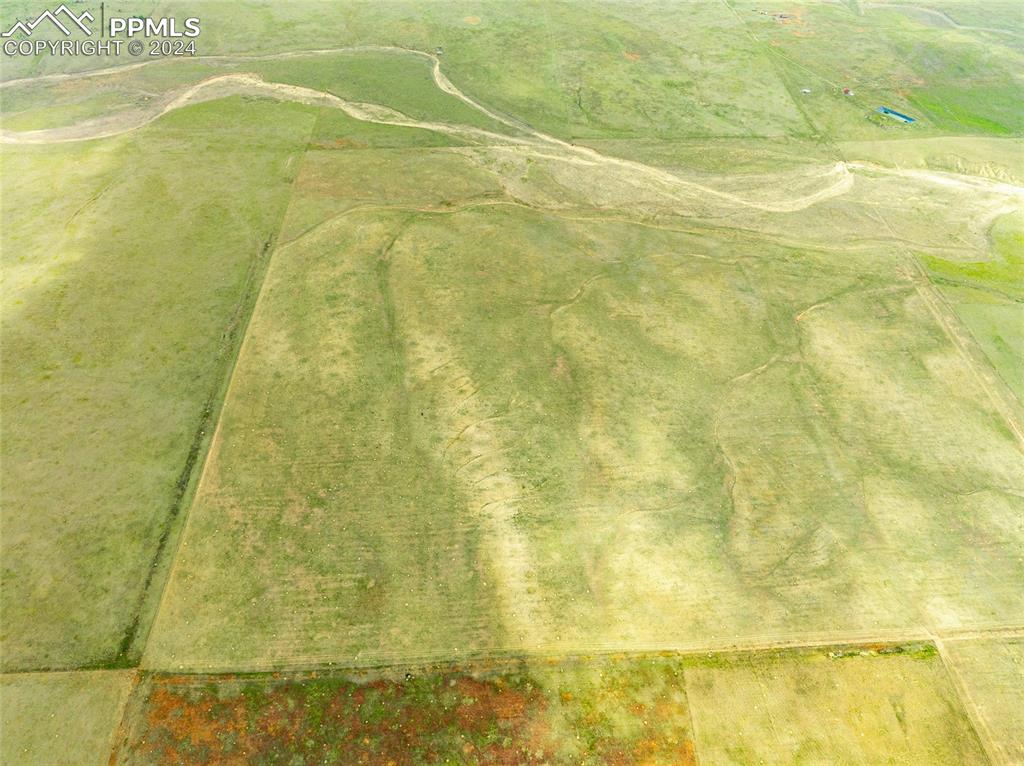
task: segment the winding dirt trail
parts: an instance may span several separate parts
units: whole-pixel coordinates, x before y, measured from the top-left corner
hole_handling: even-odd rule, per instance
[[[1019,197],[1024,195],[1024,187],[978,176],[973,176],[945,171],[893,168],[862,161],[853,161],[845,163],[850,170],[859,170],[911,179],[974,193],[979,192],[993,193],[1004,196]]]
[[[430,62],[435,87],[519,135],[510,135],[459,124],[418,120],[383,105],[349,101],[330,93],[295,85],[265,81],[255,73],[236,73],[214,76],[194,84],[146,112],[121,113],[59,128],[20,132],[0,130],[0,144],[41,144],[75,142],[116,136],[136,130],[177,109],[202,101],[238,94],[264,95],[281,99],[338,108],[354,119],[378,124],[428,130],[477,142],[519,147],[546,159],[586,165],[610,167],[672,196],[677,192],[718,200],[728,205],[774,213],[796,212],[848,192],[854,186],[853,170],[902,175],[932,183],[1016,197],[1024,195],[1024,188],[972,177],[926,171],[901,171],[862,163],[838,162],[824,169],[818,167],[808,171],[824,184],[813,193],[773,200],[754,200],[683,178],[676,173],[635,161],[603,154],[594,149],[560,139],[487,107],[458,88],[443,73],[439,57],[426,52],[392,46],[366,45],[262,55],[204,56],[201,60],[233,62],[272,60],[349,53],[372,52],[414,56]],[[72,80],[112,75],[149,66],[174,64],[164,59],[74,74],[52,74],[0,83],[0,89],[28,83]]]
[[[266,81],[254,73],[238,73],[215,76],[197,83],[149,111],[92,120],[65,127],[22,132],[0,131],[0,144],[41,144],[74,142],[112,137],[136,130],[177,109],[205,100],[239,94],[261,94],[283,99],[338,108],[354,119],[386,125],[424,129],[472,140],[536,148],[543,145],[562,151],[546,158],[585,164],[613,166],[669,190],[675,188],[710,196],[734,205],[770,212],[793,212],[846,192],[852,187],[853,179],[842,162],[820,173],[828,185],[811,194],[774,203],[757,202],[684,179],[673,173],[641,163],[605,155],[593,149],[568,142],[494,111],[461,91],[442,73],[439,57],[429,53],[390,46],[359,46],[257,56],[202,56],[207,61],[253,61],[360,52],[379,52],[416,56],[430,61],[436,87],[498,123],[526,136],[522,138],[457,124],[416,120],[386,106],[348,101],[329,93],[299,86]],[[76,74],[55,74],[0,83],[0,88],[31,82],[62,81],[109,75],[162,63],[155,61]]]
[[[112,137],[131,132],[151,123],[168,113],[192,104],[232,95],[264,95],[284,100],[338,108],[357,120],[386,125],[424,129],[471,139],[484,139],[506,143],[524,143],[512,137],[478,128],[453,124],[415,120],[385,106],[349,101],[329,93],[300,86],[266,81],[253,73],[232,73],[208,78],[193,85],[154,108],[144,112],[97,119],[57,128],[18,132],[0,130],[0,143],[19,144],[45,144],[77,142]]]

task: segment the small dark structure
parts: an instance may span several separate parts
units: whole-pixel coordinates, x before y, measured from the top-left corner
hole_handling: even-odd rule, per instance
[[[884,106],[879,106],[876,110],[877,112],[902,122],[909,124],[914,123],[917,119],[901,113]]]

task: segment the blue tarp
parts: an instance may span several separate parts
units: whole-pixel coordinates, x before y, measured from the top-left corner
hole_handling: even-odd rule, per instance
[[[876,111],[906,123],[912,123],[916,121],[914,118],[898,112],[884,106],[879,106]]]

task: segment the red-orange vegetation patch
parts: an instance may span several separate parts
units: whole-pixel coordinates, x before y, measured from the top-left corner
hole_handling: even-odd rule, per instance
[[[186,764],[196,762],[192,756],[199,754],[220,754],[215,762],[223,764],[243,764],[250,749],[245,734],[246,714],[238,700],[221,701],[215,698],[203,698],[193,703],[166,688],[157,687],[150,696],[146,719],[146,737],[139,744],[139,750],[146,753],[150,761],[166,764]],[[233,753],[219,752],[226,738],[234,741]]]
[[[632,659],[608,663],[618,671],[602,674],[596,684],[571,675],[553,686],[549,668],[541,672],[544,683],[524,667],[449,669],[385,678],[309,674],[297,677],[222,677],[154,676],[139,714],[133,716],[119,754],[121,764],[162,764],[337,763],[385,766],[456,763],[520,766],[575,763],[585,752],[588,762],[616,766],[684,766],[695,763],[685,706],[678,698],[681,676],[670,663]]]
[[[681,732],[670,726],[660,727],[652,723],[644,728],[643,733],[635,739],[627,740],[613,736],[600,736],[591,744],[591,755],[601,763],[611,766],[696,766],[694,744],[688,733]]]
[[[301,681],[240,681],[221,687],[216,682],[206,685],[166,678],[155,680],[141,722],[133,727],[121,757],[126,763],[186,764],[232,764],[275,762],[286,755],[307,762],[390,764],[397,766],[445,762],[453,756],[483,764],[505,765],[542,763],[550,753],[550,744],[537,743],[535,722],[545,710],[545,698],[534,685],[481,679],[455,672],[407,682],[380,680],[361,683],[342,679],[308,679]]]

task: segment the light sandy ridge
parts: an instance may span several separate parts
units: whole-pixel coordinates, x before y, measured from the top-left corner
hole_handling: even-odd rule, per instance
[[[1024,187],[977,176],[973,176],[945,171],[937,171],[914,169],[891,168],[863,161],[851,161],[844,164],[850,169],[901,177],[925,182],[940,186],[971,192],[984,192],[1013,197],[1024,197]]]

